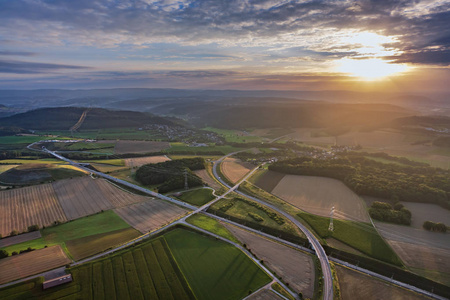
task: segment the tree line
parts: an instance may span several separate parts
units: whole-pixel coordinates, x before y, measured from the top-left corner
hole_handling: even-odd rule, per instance
[[[392,207],[390,203],[374,201],[369,209],[369,213],[372,218],[377,220],[399,224],[406,225],[410,225],[412,216],[410,211],[404,207],[401,203],[397,203]]]

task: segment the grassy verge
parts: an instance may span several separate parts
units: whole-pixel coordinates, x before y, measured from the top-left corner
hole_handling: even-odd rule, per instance
[[[295,300],[295,298],[293,298],[291,294],[286,291],[279,283],[276,282],[271,285],[272,289],[276,291],[282,295],[287,299],[291,300]]]
[[[328,232],[329,220],[328,218],[313,215],[306,213],[299,213],[298,216],[307,222],[321,238],[332,237],[352,247],[373,258],[396,265],[402,265],[401,261],[395,253],[376,231],[371,224],[357,222],[344,220],[334,220],[334,232]]]
[[[193,225],[201,228],[218,235],[236,243],[241,243],[234,236],[234,235],[215,219],[209,217],[204,215],[196,214],[186,219],[187,222]]]
[[[180,196],[178,198],[190,204],[198,206],[201,206],[207,203],[215,198],[213,194],[212,195],[213,190],[209,189],[198,189],[190,191],[184,193]]]
[[[251,292],[255,291],[271,281],[271,278],[249,259],[246,255],[236,248],[229,244],[194,232],[181,229],[176,229],[164,235],[177,263],[190,284],[198,300],[207,299],[241,299]]]

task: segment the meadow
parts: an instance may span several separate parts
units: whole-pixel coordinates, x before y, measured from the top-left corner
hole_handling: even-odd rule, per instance
[[[178,198],[183,201],[193,205],[200,206],[201,206],[207,203],[215,198],[215,196],[211,193],[214,191],[208,188],[199,188],[201,189],[197,189],[190,191],[185,192],[180,196]]]
[[[248,291],[255,291],[271,281],[270,277],[265,273],[242,252],[233,246],[222,241],[193,232],[180,229],[175,229],[164,236],[177,263],[190,284],[198,300],[214,299],[218,300],[225,299],[241,299],[250,293]]]
[[[187,222],[193,225],[201,228],[218,235],[236,243],[240,243],[228,229],[218,221],[216,219],[200,214],[196,214],[186,219],[186,223]]]
[[[402,262],[392,249],[377,232],[373,226],[367,223],[363,223],[345,220],[340,220],[336,219],[333,221],[334,225],[334,231],[332,232],[328,231],[329,223],[329,218],[321,217],[306,213],[299,213],[298,216],[309,224],[314,231],[322,238],[332,237],[348,245],[373,258],[396,265],[403,266]]]

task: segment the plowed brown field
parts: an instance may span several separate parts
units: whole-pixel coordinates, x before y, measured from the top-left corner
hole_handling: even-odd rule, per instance
[[[107,210],[113,208],[113,206],[103,194],[99,188],[96,181],[89,177],[57,181],[53,184],[56,194],[67,217],[70,220],[93,214],[102,210]]]
[[[222,186],[209,176],[208,172],[204,169],[202,170],[198,170],[194,171],[194,174],[200,177],[207,185],[216,190],[220,189],[221,187]]]
[[[148,201],[116,209],[114,210],[119,216],[136,229],[143,233],[146,233],[162,226],[170,222],[180,216],[187,212],[183,209],[160,200],[153,199]]]
[[[0,260],[0,284],[1,284],[36,274],[70,263],[70,261],[65,254],[59,245],[58,246],[54,246],[10,257]]]
[[[21,232],[27,230],[28,226],[33,225],[46,226],[51,225],[55,220],[66,221],[67,219],[51,184],[40,185],[9,190],[0,192],[0,234],[7,236],[14,230]]]
[[[232,183],[236,183],[241,179],[251,170],[255,167],[255,166],[249,163],[245,163],[243,162],[238,159],[232,158],[226,158],[221,164],[221,168],[223,173]]]
[[[286,175],[272,191],[272,193],[289,203],[301,209],[313,214],[328,217],[333,206],[335,207],[334,217],[338,218],[363,222],[369,222],[369,218],[362,200],[352,191],[341,182],[335,179],[312,176]]]
[[[167,156],[150,156],[146,157],[130,158],[125,159],[125,165],[128,167],[138,167],[147,164],[151,164],[155,163],[164,162],[170,160]]]
[[[341,299],[344,300],[360,299],[369,300],[389,299],[404,300],[427,300],[428,298],[402,288],[391,285],[386,282],[379,280],[367,275],[340,266],[336,266],[337,273],[341,292]]]
[[[40,231],[35,231],[27,233],[26,233],[18,235],[19,236],[14,236],[6,238],[0,239],[0,248],[3,248],[8,246],[13,245],[32,240],[37,239],[41,237],[41,235]]]
[[[271,241],[267,239],[244,230],[228,224],[224,224],[226,228],[232,232],[235,236],[237,238],[255,253],[258,258],[264,260],[264,263],[268,265],[268,267],[282,277],[285,282],[288,282],[291,288],[298,292],[302,292],[305,297],[312,298],[314,291],[315,267],[311,256],[286,246]]]

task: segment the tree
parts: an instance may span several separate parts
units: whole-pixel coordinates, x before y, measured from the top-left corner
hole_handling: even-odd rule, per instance
[[[32,226],[28,226],[28,232],[38,231],[39,229],[39,225],[30,225]]]
[[[0,259],[5,258],[9,256],[9,253],[5,250],[0,250]]]

